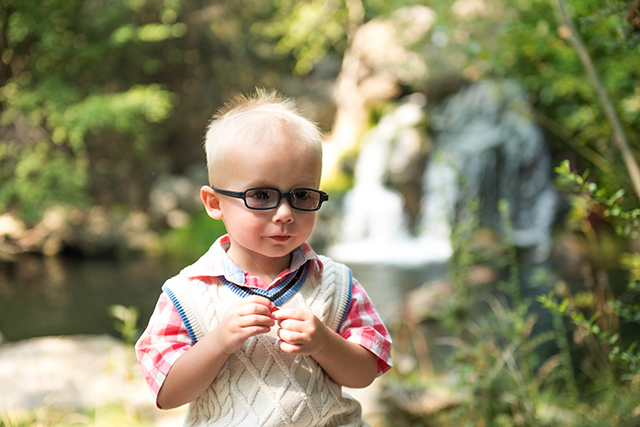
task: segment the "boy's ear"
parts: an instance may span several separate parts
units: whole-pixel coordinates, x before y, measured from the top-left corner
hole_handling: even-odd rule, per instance
[[[218,219],[218,220],[223,218],[219,197],[211,187],[207,186],[203,186],[200,193],[203,204],[209,216],[214,219]]]

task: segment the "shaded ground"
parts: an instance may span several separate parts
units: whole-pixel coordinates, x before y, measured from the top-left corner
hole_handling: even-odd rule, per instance
[[[108,336],[67,336],[37,338],[0,345],[0,410],[8,411],[51,406],[67,408],[71,411],[80,408],[93,408],[110,403],[120,404],[133,411],[149,416],[157,427],[180,426],[187,407],[162,412],[156,408],[151,395],[139,372],[132,348],[127,347],[120,341]],[[377,402],[379,381],[368,388],[347,391],[361,401],[366,420],[374,427],[382,426],[382,408]]]
[[[120,404],[138,413],[143,413],[151,418],[156,426],[179,426],[185,409],[162,411],[156,409],[150,393],[139,372],[132,349],[124,346],[120,341],[108,336],[69,336],[36,338],[0,346],[0,408],[6,411],[37,408],[43,406],[67,408],[71,411],[81,408],[93,408],[110,403]]]

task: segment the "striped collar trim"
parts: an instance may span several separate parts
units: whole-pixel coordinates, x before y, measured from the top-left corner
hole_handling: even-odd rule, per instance
[[[310,264],[306,263],[303,268],[299,268],[295,275],[291,274],[279,284],[268,290],[264,290],[257,288],[249,288],[240,286],[229,281],[222,277],[220,279],[224,285],[237,295],[243,298],[255,295],[267,298],[277,306],[284,304],[288,300],[296,293],[305,282],[308,276],[310,268]]]

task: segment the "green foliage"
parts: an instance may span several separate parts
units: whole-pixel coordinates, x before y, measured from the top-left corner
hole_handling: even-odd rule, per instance
[[[256,24],[253,29],[255,31],[278,40],[275,49],[275,53],[284,56],[292,52],[297,59],[294,71],[299,74],[307,74],[319,60],[326,55],[329,50],[337,44],[341,44],[343,51],[345,47],[347,12],[343,1],[332,0],[334,1],[313,1],[307,2],[283,1],[279,11],[274,20],[268,22]]]
[[[496,0],[485,2],[485,9],[462,8],[463,2],[432,2],[439,18],[431,33],[431,38],[420,48],[428,59],[432,78],[436,80],[454,74],[471,81],[491,76],[515,80],[525,86],[529,94],[533,116],[547,131],[553,154],[556,159],[570,158],[557,169],[559,186],[567,191],[571,209],[565,226],[586,242],[588,252],[593,258],[588,271],[605,283],[609,277],[606,268],[627,270],[631,280],[640,278],[640,253],[632,251],[625,253],[624,247],[638,247],[627,243],[624,239],[639,239],[638,204],[620,153],[612,143],[612,125],[605,116],[595,89],[577,53],[569,41],[570,31],[560,20],[552,0],[520,0],[511,2]],[[636,21],[638,4],[635,0],[586,1],[566,2],[600,78],[613,103],[637,160],[640,142],[636,131],[640,122],[640,70],[635,64],[640,63],[639,28]],[[590,295],[593,301],[587,318],[598,312],[612,295],[596,298],[593,290],[582,290],[578,295]],[[605,325],[610,316],[602,315],[596,326]],[[620,280],[611,283],[619,297]],[[574,351],[565,346],[562,351],[566,366],[567,351]],[[558,328],[563,326],[554,313],[554,321]],[[512,258],[508,263],[515,269],[518,265]],[[570,163],[574,170],[591,172],[570,172]],[[457,304],[449,300],[448,307]],[[586,352],[592,343],[583,347]],[[516,278],[513,270],[509,277]]]
[[[602,213],[606,219],[610,221],[616,233],[622,237],[636,239],[640,238],[640,211],[634,198],[625,198],[625,189],[619,189],[611,195],[606,188],[599,187],[597,183],[591,182],[588,178],[590,174],[589,170],[581,175],[571,171],[569,160],[565,160],[556,169],[558,185],[562,188],[572,191],[572,205],[574,210],[570,217],[576,220],[580,220],[592,212]],[[633,266],[634,261],[629,258]]]
[[[120,205],[142,209],[148,208],[148,192],[154,177],[166,173],[181,173],[204,158],[200,145],[203,130],[215,109],[237,91],[248,91],[256,86],[277,87],[293,96],[298,90],[309,96],[309,87],[297,80],[288,78],[296,62],[293,54],[316,61],[335,43],[345,45],[344,4],[337,3],[326,7],[337,7],[336,15],[316,16],[314,7],[324,10],[319,1],[306,7],[304,2],[225,0],[209,4],[179,0],[55,0],[44,2],[7,0],[0,7],[0,159],[0,211],[12,210],[30,222],[37,221],[46,208],[53,204],[93,203],[107,206]],[[296,28],[304,33],[300,36],[278,32],[278,22],[300,21]],[[16,169],[30,169],[28,179],[16,175]],[[315,29],[310,19],[322,21],[322,28]],[[372,1],[381,10],[387,7],[386,2]],[[56,162],[42,162],[44,152]]]
[[[636,372],[640,364],[640,351],[637,338],[627,336],[618,328],[615,319],[629,317],[635,324],[640,321],[638,306],[609,300],[601,301],[591,292],[577,292],[557,299],[555,292],[539,296],[540,310],[531,298],[522,298],[521,291],[519,260],[511,242],[508,206],[500,202],[505,237],[502,241],[503,249],[497,253],[504,261],[491,260],[491,265],[502,266],[505,278],[488,287],[470,286],[470,272],[476,265],[486,265],[490,258],[477,256],[483,252],[474,250],[474,237],[478,231],[473,215],[455,227],[453,234],[454,254],[450,268],[453,294],[436,316],[448,333],[437,342],[454,349],[446,370],[459,378],[454,387],[467,391],[463,403],[446,412],[440,412],[425,420],[425,425],[475,425],[534,426],[563,426],[636,425],[640,419],[636,400],[640,393]],[[532,276],[546,286],[552,285],[552,275],[536,273]],[[549,315],[553,318],[549,330],[537,327],[541,318]],[[638,284],[632,281],[627,290],[637,296]],[[619,199],[608,197],[614,203]]]
[[[132,307],[127,307],[120,305],[113,305],[108,307],[108,314],[116,320],[115,325],[115,330],[120,333],[126,345],[133,346],[139,337],[140,331],[137,326],[139,318],[139,312],[138,308],[131,306]]]
[[[599,298],[591,291],[576,292],[557,298],[553,292],[540,297],[539,301],[559,319],[559,315],[570,320],[574,327],[580,342],[586,343],[592,352],[597,352],[600,360],[598,381],[610,383],[618,381],[634,380],[640,363],[640,354],[637,336],[624,334],[618,319],[629,325],[640,324],[639,306],[631,301],[638,295],[637,270],[640,265],[640,260],[637,253],[621,254],[619,267],[627,269],[631,278],[623,292],[610,290],[607,296]],[[640,209],[634,208],[635,200],[625,201],[625,191],[621,189],[612,194],[588,179],[589,172],[579,174],[572,172],[568,161],[564,161],[556,170],[558,174],[557,182],[561,187],[571,191],[573,211],[569,216],[568,225],[589,235],[594,239],[598,236],[588,225],[588,218],[594,213],[609,221],[616,234],[625,238],[637,239],[640,234]],[[599,259],[605,258],[603,254],[598,254]]]
[[[26,219],[37,220],[42,212],[42,207],[61,201],[72,202],[78,204],[86,204],[88,200],[85,191],[87,183],[87,172],[85,167],[79,167],[78,163],[82,164],[82,160],[77,160],[54,149],[49,143],[38,143],[33,148],[27,145],[6,143],[0,146],[0,181],[4,183],[0,188],[0,208],[15,205],[19,205]]]
[[[112,34],[118,34],[116,24],[133,18],[137,11],[133,2],[109,1],[54,0],[49,2],[7,1],[0,12],[0,48],[5,68],[0,77],[1,127],[0,177],[5,184],[0,191],[0,210],[15,209],[31,220],[37,220],[45,208],[55,203],[72,204],[88,202],[92,171],[96,157],[93,151],[94,142],[119,145],[122,151],[135,157],[145,155],[158,130],[155,126],[170,117],[177,102],[176,95],[157,84],[142,83],[143,77],[152,73],[150,49],[144,45],[133,46],[133,42],[126,46],[114,43]],[[165,40],[159,34],[163,24],[136,25],[139,40],[151,44]],[[171,37],[183,37],[186,24],[171,25]],[[141,2],[148,9],[166,9],[173,1],[154,3]],[[126,62],[127,55],[136,57],[136,61]]]
[[[492,0],[484,3],[486,7],[475,9],[464,2],[432,2],[438,14],[438,21],[431,32],[431,39],[416,47],[428,58],[432,79],[436,80],[452,75],[458,75],[469,81],[485,78],[501,78],[514,80],[526,87],[535,119],[546,129],[556,159],[570,158],[578,170],[592,169],[591,180],[612,194],[621,189],[633,191],[625,172],[626,168],[618,151],[612,144],[611,133],[612,126],[606,117],[595,89],[577,53],[569,41],[570,30],[560,20],[554,5],[556,0],[522,0],[514,1]],[[640,144],[636,130],[640,121],[640,52],[640,28],[636,25],[637,4],[635,0],[588,0],[565,2],[585,44],[589,54],[621,121],[624,130],[636,155]]]
[[[184,227],[173,229],[163,235],[160,245],[157,249],[157,255],[166,257],[177,264],[183,266],[194,262],[205,253],[217,238],[227,233],[223,222],[218,220],[211,219],[204,210],[194,215],[191,222]]]
[[[611,145],[611,125],[605,116],[594,86],[588,78],[576,52],[568,41],[570,30],[559,21],[551,2],[544,0],[519,1],[520,7],[514,9],[515,16],[502,27],[500,50],[489,54],[492,63],[496,64],[495,71],[498,75],[517,79],[524,83],[529,91],[542,124],[551,130],[559,155],[567,155],[576,149],[581,155],[580,168],[591,168],[595,166],[606,173],[591,176],[593,181],[608,187],[629,189],[628,180],[617,172],[625,169],[619,154]],[[640,45],[630,46],[621,35],[630,28],[626,20],[626,11],[631,2],[623,0],[613,0],[605,2],[591,0],[567,3],[600,77],[619,114],[624,130],[634,145],[638,144],[637,133],[632,131],[639,121],[640,107],[638,97],[640,70],[635,65],[640,59]],[[571,145],[572,150],[561,150],[565,144]]]
[[[584,283],[568,286],[561,277],[541,272],[528,273],[536,283],[553,290],[534,299],[523,296],[521,279],[523,262],[513,244],[509,207],[504,201],[499,202],[503,233],[499,250],[486,251],[477,248],[477,210],[472,202],[465,211],[466,217],[453,228],[452,239],[454,251],[449,270],[452,293],[435,316],[447,333],[436,342],[454,349],[445,369],[459,378],[454,387],[464,396],[463,403],[448,412],[440,412],[425,420],[425,425],[475,425],[479,420],[484,425],[527,426],[559,426],[636,425],[640,420],[636,398],[640,395],[637,370],[640,366],[640,350],[637,336],[640,307],[636,302],[640,288],[635,275],[640,262],[636,253],[623,254],[621,258],[608,256],[598,251],[610,251],[598,239],[607,239],[600,229],[593,229],[591,217],[595,215],[622,238],[637,238],[639,214],[635,199],[626,197],[624,190],[610,191],[589,180],[589,173],[578,174],[571,171],[567,161],[556,169],[558,186],[570,192],[574,213],[568,216],[567,229],[584,233],[590,245],[586,253],[593,257],[580,262]],[[501,271],[500,278],[490,286],[473,285],[472,271],[479,266],[490,266]],[[621,269],[626,267],[632,279],[624,289],[619,289],[620,278],[610,283],[609,277]],[[549,317],[551,321],[546,327],[539,320]],[[602,262],[608,258],[615,262],[610,265]]]
[[[67,427],[90,426],[119,426],[142,427],[151,427],[153,423],[146,414],[138,412],[122,405],[108,405],[104,404],[89,410],[78,410],[73,412],[59,408],[45,406],[32,410],[12,410],[0,409],[0,427]]]
[[[301,75],[306,75],[327,55],[337,54],[342,55],[347,48],[351,31],[370,19],[387,16],[394,10],[410,4],[419,4],[419,1],[397,0],[388,1],[372,0],[358,0],[354,1],[334,0],[314,0],[302,2],[293,0],[280,0],[274,3],[277,11],[272,19],[254,24],[252,30],[263,37],[277,41],[274,51],[277,55],[284,56],[292,53],[295,59],[294,72]]]
[[[440,344],[450,346],[454,349],[450,369],[460,375],[457,387],[470,389],[470,396],[461,406],[446,414],[439,414],[435,419],[435,423],[467,423],[471,420],[481,420],[489,425],[559,425],[562,410],[559,399],[558,375],[553,370],[559,366],[558,358],[553,356],[546,360],[540,358],[546,353],[542,349],[555,339],[556,335],[553,331],[532,334],[538,318],[532,310],[532,301],[528,298],[522,298],[517,256],[510,237],[512,230],[509,220],[509,208],[502,200],[498,205],[502,215],[505,237],[500,251],[502,260],[479,256],[483,252],[471,250],[478,230],[476,216],[472,206],[470,218],[455,226],[453,233],[454,254],[450,267],[453,295],[445,306],[458,305],[457,313],[445,308],[436,316],[451,335],[440,339]],[[491,289],[470,287],[469,272],[474,266],[486,264],[505,267],[506,279],[497,281]]]

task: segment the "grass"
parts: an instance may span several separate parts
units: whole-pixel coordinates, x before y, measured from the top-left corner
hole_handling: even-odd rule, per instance
[[[68,410],[51,406],[43,406],[33,410],[25,410],[7,411],[0,409],[0,427],[75,427],[82,426],[105,427],[123,426],[138,427],[153,427],[153,422],[149,416],[122,405],[110,404],[87,410]]]

